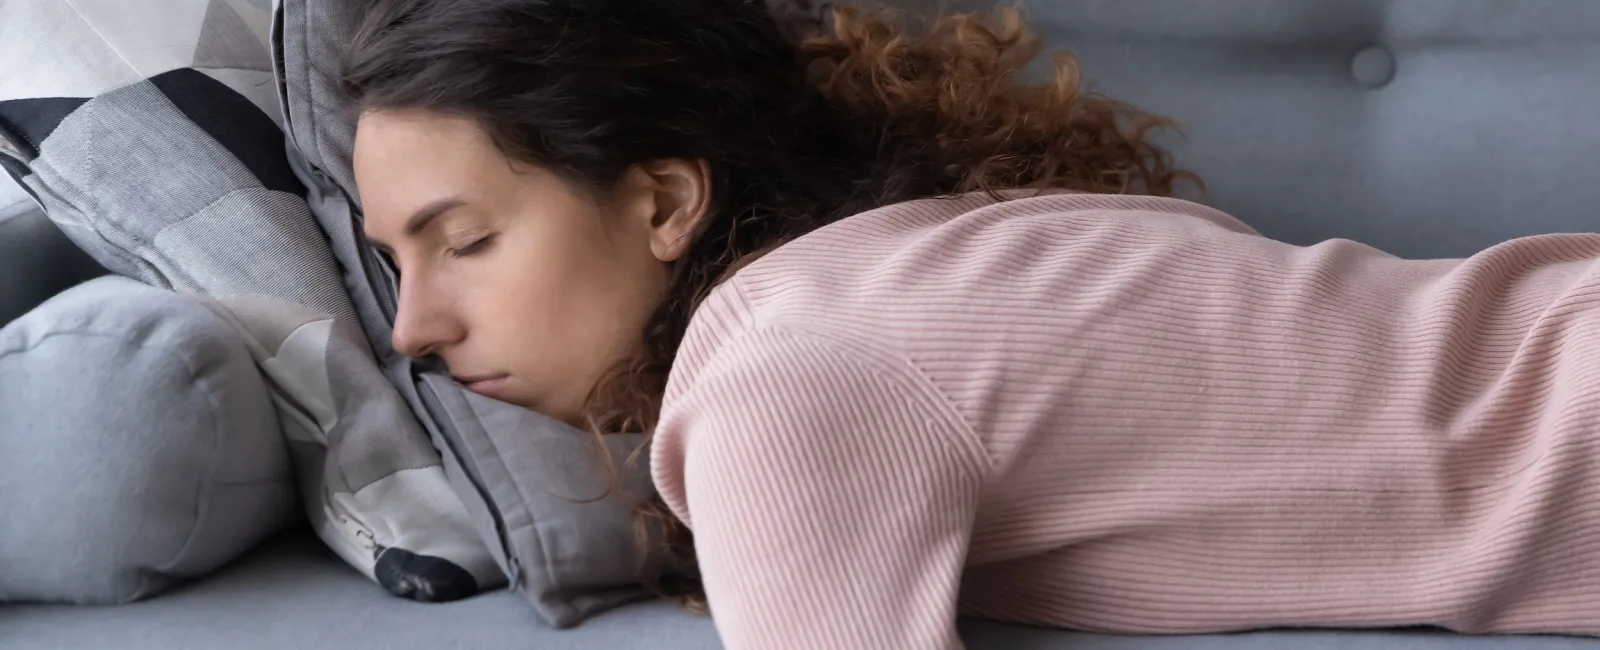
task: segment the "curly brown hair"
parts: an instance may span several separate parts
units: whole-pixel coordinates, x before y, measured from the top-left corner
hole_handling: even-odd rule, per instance
[[[364,19],[347,56],[342,86],[365,109],[425,109],[472,118],[511,157],[549,168],[583,187],[604,192],[633,164],[665,158],[705,159],[712,169],[712,206],[672,271],[670,288],[641,335],[638,355],[593,387],[585,424],[596,435],[653,429],[675,354],[696,308],[715,286],[751,259],[807,232],[870,209],[907,200],[1019,188],[1063,188],[1090,192],[1170,195],[1179,181],[1199,179],[1176,169],[1147,136],[1171,122],[1085,90],[1074,58],[1054,52],[1049,75],[1039,84],[1022,80],[1042,46],[1016,11],[948,16],[917,25],[886,13],[839,7],[824,21],[801,3],[776,14],[759,0],[380,0]],[[691,533],[656,499],[638,510],[640,538],[665,542],[671,553],[692,562]],[[698,603],[698,581],[645,576],[665,593]]]

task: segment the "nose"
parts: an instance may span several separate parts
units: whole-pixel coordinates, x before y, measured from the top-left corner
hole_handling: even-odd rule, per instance
[[[437,298],[437,292],[426,291],[426,286],[413,281],[401,281],[395,321],[391,336],[391,345],[398,352],[415,358],[439,353],[451,344],[459,342],[465,336],[465,329],[458,315],[454,314],[449,302]]]

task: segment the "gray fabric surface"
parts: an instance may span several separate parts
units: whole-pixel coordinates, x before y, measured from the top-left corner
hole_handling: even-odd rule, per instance
[[[76,246],[27,199],[27,203],[15,203],[4,213],[0,213],[0,325],[4,325],[59,292],[82,281],[105,274],[105,270]],[[0,177],[0,185],[11,182],[8,177]]]
[[[0,174],[0,220],[11,218],[36,209],[35,201],[15,181],[5,174]]]
[[[720,647],[709,620],[689,615],[664,602],[632,605],[594,617],[575,629],[555,630],[539,624],[524,602],[504,591],[449,604],[420,604],[383,597],[308,536],[283,538],[214,577],[152,600],[113,608],[0,606],[0,646],[10,650],[59,650],[69,648],[104,648],[120,650],[275,650],[298,649],[381,650],[715,650]],[[970,650],[1496,650],[1597,650],[1600,641],[1557,637],[1466,637],[1434,632],[1278,631],[1206,636],[1124,637],[1069,633],[966,620],[961,629]]]
[[[451,428],[459,445],[450,456],[469,467],[495,507],[499,525],[487,532],[505,539],[508,573],[514,585],[552,626],[562,628],[577,625],[590,616],[648,595],[638,584],[638,566],[655,559],[644,557],[633,526],[632,509],[653,490],[642,456],[631,471],[622,471],[617,489],[608,492],[598,465],[594,437],[537,413],[458,389],[453,381],[436,373],[425,373],[421,388],[430,396],[429,409],[443,416],[443,425]],[[615,468],[628,470],[627,460],[643,443],[640,435],[612,435],[606,440]]]
[[[1593,116],[1600,103],[1600,3],[1579,0],[1027,0],[1025,11],[1050,46],[1074,50],[1094,88],[1144,109],[1179,119],[1186,137],[1167,139],[1180,165],[1198,171],[1209,184],[1209,203],[1246,221],[1268,236],[1300,244],[1336,237],[1353,239],[1405,257],[1460,257],[1507,239],[1540,232],[1592,231],[1600,221],[1600,183],[1595,182],[1600,138]],[[1392,55],[1394,75],[1386,84],[1370,85],[1355,69],[1372,47]],[[946,0],[948,7],[993,7],[989,0]]]
[[[189,297],[108,276],[61,293],[0,330],[0,514],[0,600],[117,603],[154,595],[182,578],[202,576],[244,553],[294,518],[297,501],[288,457],[265,387],[247,351],[227,323]]]

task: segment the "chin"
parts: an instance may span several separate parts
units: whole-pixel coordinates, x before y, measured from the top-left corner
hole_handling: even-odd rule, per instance
[[[584,419],[582,406],[572,409],[557,409],[551,407],[549,400],[543,400],[527,393],[526,388],[510,377],[503,380],[463,384],[469,391],[516,406],[521,407],[581,429],[586,428],[583,424]]]

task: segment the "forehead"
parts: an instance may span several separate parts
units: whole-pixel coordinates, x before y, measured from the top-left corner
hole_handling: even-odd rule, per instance
[[[384,238],[398,236],[398,231],[409,217],[427,205],[452,198],[470,201],[475,197],[494,194],[496,188],[515,181],[515,172],[507,159],[493,144],[481,128],[469,119],[418,111],[384,111],[364,113],[358,125],[354,154],[354,170],[365,213],[366,229],[370,236]]]

